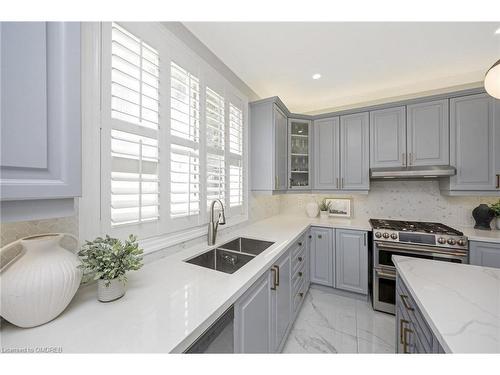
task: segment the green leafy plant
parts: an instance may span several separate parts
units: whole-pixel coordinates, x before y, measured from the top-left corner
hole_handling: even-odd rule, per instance
[[[490,207],[494,212],[496,217],[500,217],[500,199],[499,201],[495,203],[490,205]]]
[[[136,237],[132,235],[124,242],[118,239],[109,237],[107,234],[105,238],[99,237],[92,241],[87,241],[82,247],[78,254],[82,260],[82,264],[78,267],[82,269],[89,279],[89,274],[94,280],[101,279],[108,281],[104,285],[109,286],[111,280],[117,278],[122,282],[126,282],[126,272],[139,269],[143,266],[142,257],[143,251],[139,246]]]
[[[320,212],[321,211],[329,211],[331,204],[331,202],[327,202],[325,198],[319,205]]]

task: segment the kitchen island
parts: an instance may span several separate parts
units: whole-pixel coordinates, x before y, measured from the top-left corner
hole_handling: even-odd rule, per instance
[[[398,279],[397,306],[397,341],[399,352],[416,353],[500,353],[500,269],[397,256],[393,256],[393,261],[396,267]]]

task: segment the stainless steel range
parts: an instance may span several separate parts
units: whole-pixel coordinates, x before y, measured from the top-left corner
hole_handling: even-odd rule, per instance
[[[396,272],[392,259],[392,255],[398,255],[458,263],[466,263],[468,259],[468,242],[463,233],[440,223],[370,219],[373,230],[373,291],[372,300],[374,309],[395,314]]]

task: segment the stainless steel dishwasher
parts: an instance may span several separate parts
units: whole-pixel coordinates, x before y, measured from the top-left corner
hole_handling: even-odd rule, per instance
[[[234,306],[231,306],[184,352],[186,353],[234,353]]]

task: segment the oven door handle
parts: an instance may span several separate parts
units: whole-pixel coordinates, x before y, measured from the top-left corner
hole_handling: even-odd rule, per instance
[[[387,279],[394,280],[396,279],[396,275],[395,271],[394,273],[389,271],[377,268],[375,268],[375,273],[376,271],[377,276]]]
[[[452,252],[442,251],[438,251],[440,250],[435,248],[419,245],[413,246],[400,243],[396,244],[390,244],[378,242],[376,240],[375,245],[380,249],[394,250],[399,251],[403,251],[415,253],[426,253],[438,256],[442,256],[443,255],[451,257],[455,257],[461,259],[467,257],[467,253],[464,251],[456,251]]]

